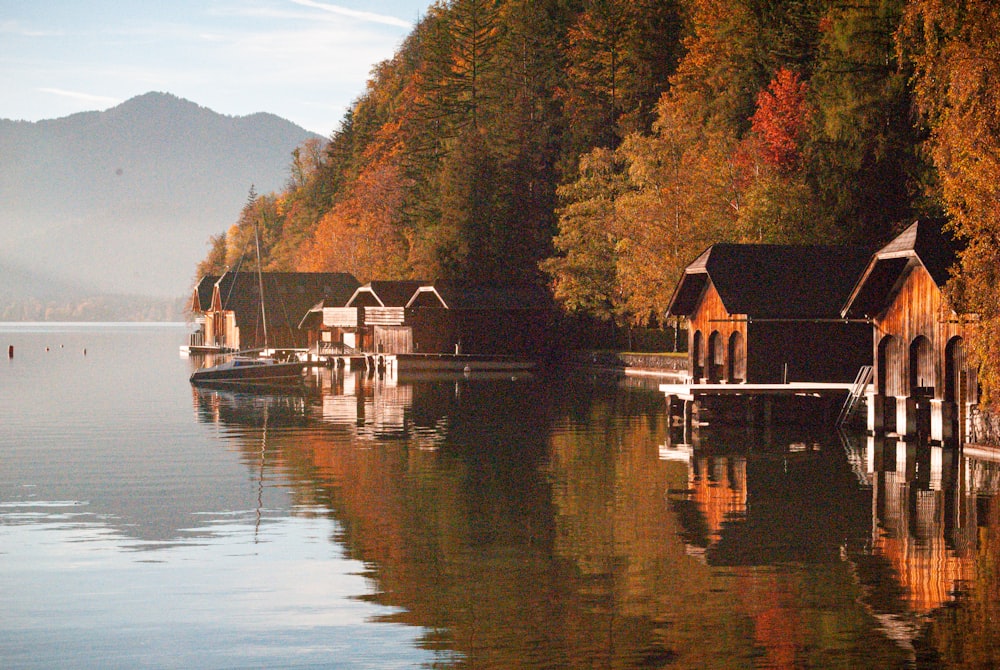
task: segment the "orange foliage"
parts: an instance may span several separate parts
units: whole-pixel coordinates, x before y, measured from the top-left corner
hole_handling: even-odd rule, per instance
[[[776,73],[767,89],[761,91],[757,99],[757,110],[751,118],[753,133],[756,139],[756,148],[764,162],[783,172],[793,171],[799,166],[801,158],[800,145],[805,133],[809,115],[805,102],[808,87],[806,82],[800,80],[797,74],[782,67]]]
[[[400,224],[400,214],[404,198],[406,184],[396,164],[375,164],[359,175],[349,195],[338,203],[319,220],[311,242],[299,265],[299,271],[344,271],[352,273],[360,280],[405,278],[409,275],[407,261],[409,244]]]

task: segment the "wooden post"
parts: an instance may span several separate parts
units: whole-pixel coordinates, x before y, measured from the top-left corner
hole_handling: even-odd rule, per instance
[[[13,345],[9,345],[8,350],[8,357],[9,359],[13,359],[14,355],[14,347]]]

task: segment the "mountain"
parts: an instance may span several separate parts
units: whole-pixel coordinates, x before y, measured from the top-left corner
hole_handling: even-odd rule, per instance
[[[0,295],[1,300],[71,298],[67,287],[85,289],[87,293],[125,294],[172,298],[188,293],[196,263],[204,257],[209,236],[225,230],[236,221],[252,184],[260,194],[282,189],[288,178],[292,151],[306,140],[320,137],[269,113],[231,118],[167,93],[147,93],[102,112],[85,112],[58,119],[35,122],[0,120],[0,271],[8,288]]]

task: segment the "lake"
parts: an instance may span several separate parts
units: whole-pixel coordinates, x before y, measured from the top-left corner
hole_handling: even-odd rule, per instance
[[[178,355],[188,329],[170,324],[0,324],[0,345],[14,347],[14,357],[0,363],[0,662],[3,668],[494,668],[997,667],[1000,655],[1000,457],[989,450],[965,450],[843,434],[797,413],[754,426],[719,414],[689,427],[670,420],[656,382],[576,370],[515,375],[370,378],[362,372],[315,371],[301,394],[268,395],[192,389],[187,378],[197,361]]]

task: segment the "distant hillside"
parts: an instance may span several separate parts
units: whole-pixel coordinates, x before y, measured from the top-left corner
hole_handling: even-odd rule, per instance
[[[0,270],[9,281],[0,301],[67,299],[66,286],[85,287],[88,293],[147,295],[172,298],[187,294],[196,263],[205,255],[207,238],[235,223],[252,184],[259,194],[281,189],[287,180],[292,150],[315,135],[270,113],[231,118],[166,93],[148,93],[103,112],[86,112],[59,119],[36,122],[0,120]]]

